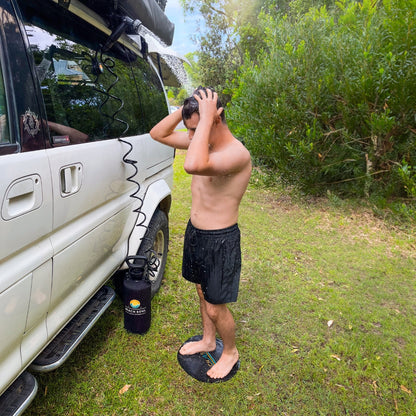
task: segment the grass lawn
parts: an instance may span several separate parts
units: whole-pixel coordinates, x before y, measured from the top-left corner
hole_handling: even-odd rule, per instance
[[[202,333],[194,288],[181,278],[182,239],[190,209],[190,178],[182,171],[183,153],[179,152],[175,164],[175,184],[170,221],[170,250],[163,286],[152,302],[152,327],[145,336],[131,335],[124,330],[122,305],[118,298],[65,364],[54,372],[38,376],[39,393],[25,415],[161,415],[239,415],[363,415],[416,415],[416,236],[411,228],[399,230],[374,217],[370,211],[360,207],[320,200],[309,203],[292,199],[282,191],[272,191],[251,185],[242,203],[239,222],[242,233],[243,263],[239,301],[231,306],[237,325],[237,343],[241,359],[241,369],[231,381],[214,385],[197,382],[184,373],[177,362],[176,353],[181,344],[191,336]]]

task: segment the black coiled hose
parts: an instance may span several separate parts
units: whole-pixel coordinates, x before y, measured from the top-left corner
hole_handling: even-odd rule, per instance
[[[122,99],[110,93],[112,88],[116,85],[119,80],[119,78],[113,70],[115,64],[113,58],[105,57],[103,60],[102,51],[100,54],[100,59],[103,69],[107,70],[114,79],[110,86],[105,90],[98,90],[106,96],[105,100],[100,105],[100,113],[111,121],[103,128],[106,132],[115,121],[119,122],[125,125],[125,129],[120,136],[122,136],[129,130],[129,124],[116,116],[124,107],[124,103]],[[123,156],[122,160],[126,164],[133,167],[134,170],[132,174],[125,179],[134,184],[136,189],[130,196],[132,198],[139,202],[138,206],[132,211],[137,214],[136,227],[143,227],[147,230],[145,223],[147,219],[146,215],[142,210],[144,202],[142,198],[139,195],[141,188],[140,184],[134,179],[138,172],[137,161],[129,157],[133,149],[133,145],[120,137],[117,139],[122,143],[128,146],[128,150]],[[154,250],[150,249],[145,253],[148,259],[148,276],[154,277],[160,265],[160,261],[157,256]],[[102,110],[104,105],[111,99],[115,99],[120,104],[118,108],[113,114],[109,115]],[[94,83],[96,86],[100,74],[97,74],[97,77]],[[96,55],[94,59],[97,59],[97,53]]]

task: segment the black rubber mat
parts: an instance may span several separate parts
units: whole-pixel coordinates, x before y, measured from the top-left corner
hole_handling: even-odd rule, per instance
[[[202,335],[197,335],[190,338],[182,345],[178,351],[177,356],[178,362],[187,374],[199,381],[209,383],[217,383],[226,381],[230,379],[236,374],[240,367],[240,360],[238,360],[231,370],[228,375],[220,379],[215,379],[208,376],[207,371],[220,359],[223,349],[223,344],[220,339],[216,339],[216,349],[213,351],[188,355],[183,355],[179,353],[179,351],[185,343],[202,340]]]

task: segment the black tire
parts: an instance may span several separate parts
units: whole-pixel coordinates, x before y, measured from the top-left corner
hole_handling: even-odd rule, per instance
[[[153,215],[137,253],[138,255],[147,256],[149,260],[149,278],[151,285],[151,293],[152,297],[159,291],[164,274],[166,263],[168,250],[169,234],[168,219],[165,213],[158,208]]]

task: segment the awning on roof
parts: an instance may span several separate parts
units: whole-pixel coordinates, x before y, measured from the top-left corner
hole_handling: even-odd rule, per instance
[[[161,75],[163,82],[166,86],[170,86],[179,87],[184,86],[188,83],[186,72],[183,66],[183,62],[190,63],[186,59],[178,54],[166,44],[171,44],[173,38],[174,26],[167,18],[162,10],[158,5],[155,0],[51,0],[54,2],[62,5],[70,11],[101,30],[110,36],[113,29],[109,27],[109,23],[115,12],[120,22],[125,15],[134,20],[139,19],[156,37],[149,33],[144,32],[139,35],[130,35],[122,34],[118,40],[123,46],[135,45],[134,52],[137,54],[141,52],[141,40],[140,35],[144,38],[148,46],[148,54]],[[153,17],[149,17],[149,9],[154,11]],[[165,28],[163,22],[167,23]],[[152,25],[157,26],[152,29]]]
[[[118,2],[120,10],[124,11],[130,18],[138,18],[148,29],[162,40],[165,44],[169,46],[172,44],[174,32],[174,25],[167,17],[155,0],[119,0]]]
[[[97,13],[102,16],[110,17],[112,13],[118,13],[124,16],[124,15],[134,20],[139,19],[145,27],[157,36],[162,41],[169,46],[172,44],[174,32],[174,25],[167,17],[155,0],[80,0]]]

